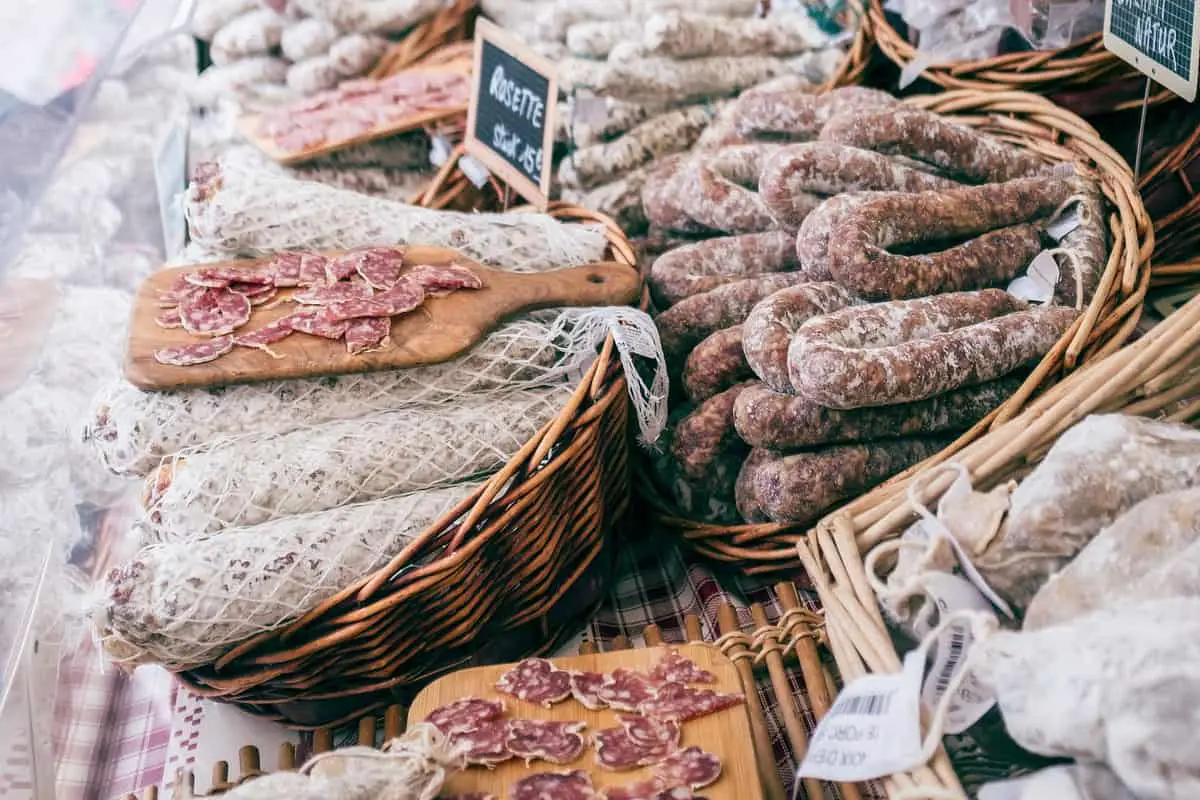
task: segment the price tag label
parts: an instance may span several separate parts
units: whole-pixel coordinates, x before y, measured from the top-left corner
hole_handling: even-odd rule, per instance
[[[556,71],[552,63],[497,26],[481,19],[476,25],[474,71],[464,146],[467,152],[533,204],[544,209],[548,201],[552,175],[552,157],[558,94]]]
[[[1190,102],[1196,98],[1199,47],[1195,27],[1200,0],[1106,0],[1103,41],[1106,48],[1150,78]]]
[[[815,731],[798,776],[838,782],[858,782],[908,770],[918,765],[921,759],[920,706],[919,696],[925,661],[922,653],[914,651],[906,656],[901,672],[887,675],[866,675],[847,685]]]

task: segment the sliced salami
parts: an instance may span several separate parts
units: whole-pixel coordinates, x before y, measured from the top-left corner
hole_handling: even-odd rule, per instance
[[[161,349],[155,352],[155,359],[161,364],[176,366],[188,366],[210,362],[229,352],[233,346],[233,336],[220,336],[206,341]]]
[[[318,285],[293,294],[291,299],[302,305],[330,305],[336,303],[358,300],[367,299],[373,296],[374,292],[371,286],[363,282],[343,281],[329,285]]]
[[[598,730],[592,737],[595,750],[595,761],[598,766],[609,771],[626,771],[659,763],[675,750],[669,742],[642,743],[634,740],[623,727]]]
[[[311,253],[302,254],[298,277],[296,285],[303,286],[313,286],[325,283],[326,279],[326,266],[329,260],[323,255]]]
[[[266,290],[246,295],[252,307],[261,307],[266,306],[276,300],[279,291],[273,287],[267,287]]]
[[[252,300],[259,296],[272,293],[276,291],[274,285],[270,284],[263,284],[247,283],[238,281],[228,284],[228,288],[233,292],[244,295]]]
[[[657,746],[664,745],[668,747],[668,753],[678,748],[681,734],[681,727],[679,723],[673,720],[660,720],[655,718],[637,715],[618,714],[617,719],[622,728],[634,743],[646,746]]]
[[[291,335],[294,331],[291,317],[284,317],[273,321],[258,329],[234,336],[234,345],[259,349],[264,351],[273,358],[283,357],[272,351],[269,346]]]
[[[167,329],[174,329],[183,327],[179,307],[175,307],[166,309],[155,317],[155,323],[160,327]]]
[[[654,770],[655,776],[666,786],[689,788],[693,790],[702,788],[711,784],[719,778],[722,770],[722,765],[718,756],[696,747],[689,747],[671,755],[656,766]]]
[[[567,772],[556,772],[538,773],[522,778],[514,784],[509,794],[510,800],[598,800],[600,796],[593,787],[590,776],[581,769]]]
[[[270,264],[269,269],[274,279],[274,285],[279,288],[288,288],[298,286],[301,279],[303,261],[309,254],[291,252],[278,253]]]
[[[167,308],[178,305],[187,295],[197,291],[197,287],[188,281],[185,275],[179,275],[167,289],[159,291],[157,298],[159,306]]]
[[[525,759],[527,765],[538,759],[555,764],[568,764],[578,759],[583,753],[585,742],[580,732],[586,728],[586,724],[581,722],[560,722],[541,720],[517,719],[509,722],[507,748],[514,757]]]
[[[349,322],[344,320],[331,320],[327,318],[317,309],[307,309],[290,315],[292,327],[296,331],[329,339],[339,339],[344,336],[349,326]]]
[[[608,677],[602,673],[579,671],[570,672],[571,692],[575,699],[590,710],[599,710],[607,708],[607,703],[599,697],[599,691],[606,681]]]
[[[678,650],[671,649],[660,658],[652,668],[649,674],[651,679],[661,683],[673,682],[686,683],[715,683],[716,679],[711,673],[701,668],[691,660],[680,654]]]
[[[744,703],[743,695],[718,693],[708,689],[696,689],[681,683],[673,682],[661,686],[654,695],[641,703],[638,709],[644,715],[662,720],[674,720],[683,722],[705,716]]]
[[[538,658],[529,658],[520,662],[502,675],[496,685],[498,690],[523,701],[548,707],[567,698],[571,694],[569,673],[555,668],[551,662]]]
[[[405,276],[416,282],[430,295],[441,296],[460,289],[478,289],[483,287],[482,280],[468,267],[456,263],[442,266],[424,265],[414,266]]]
[[[356,268],[357,273],[371,287],[382,290],[392,287],[398,280],[403,270],[404,248],[374,248],[359,253]]]
[[[356,273],[361,260],[362,252],[357,250],[345,253],[328,260],[325,264],[325,283],[332,284],[347,278]]]
[[[386,317],[368,317],[351,320],[348,324],[345,335],[347,350],[352,356],[388,347],[390,343],[391,318]]]
[[[471,764],[490,766],[510,759],[512,755],[507,748],[508,734],[508,722],[502,719],[482,723],[471,730],[450,735],[450,739],[453,744],[464,748],[467,761]]]
[[[179,309],[182,327],[189,332],[197,335],[218,336],[229,334],[250,320],[251,306],[249,299],[226,288],[206,288],[186,296],[180,303]]]
[[[495,795],[479,792],[466,793],[450,795],[439,795],[437,800],[499,800]]]
[[[505,704],[501,701],[495,701],[472,697],[467,697],[438,708],[429,714],[425,721],[435,726],[446,736],[470,731],[485,723],[500,720],[505,716]]]
[[[377,295],[375,299],[386,305],[388,315],[396,315],[406,313],[419,307],[426,300],[426,290],[418,283],[405,276],[390,289]]]
[[[604,789],[603,794],[604,800],[655,800],[659,797],[660,789],[658,782],[652,778],[638,782]]]
[[[608,675],[608,679],[598,692],[599,698],[614,709],[625,711],[637,711],[641,704],[655,696],[656,685],[646,674],[626,668],[618,668]]]
[[[274,285],[274,276],[270,270],[261,270],[257,268],[230,266],[218,266],[214,267],[203,267],[187,275],[186,279],[191,283],[198,286],[213,288],[226,287],[234,283],[265,285]]]

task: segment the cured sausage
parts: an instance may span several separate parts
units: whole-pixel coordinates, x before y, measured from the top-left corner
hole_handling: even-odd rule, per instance
[[[679,247],[659,257],[650,268],[650,283],[656,299],[661,305],[669,306],[683,299],[744,278],[765,274],[793,271],[799,265],[793,236],[783,231],[770,231],[762,233],[716,238]]]
[[[826,408],[800,395],[779,393],[761,384],[751,384],[740,390],[734,405],[733,420],[738,436],[752,447],[784,451],[827,444],[863,442],[892,438],[954,432],[969,428],[1001,404],[1018,389],[1022,381],[1020,377],[1006,377],[975,386],[959,389],[918,402],[842,411]]]
[[[768,206],[752,187],[756,187],[763,162],[775,149],[777,145],[765,144],[749,144],[729,147],[715,152],[698,154],[680,169],[682,194],[679,201],[682,209],[694,220],[713,229],[735,234],[765,231],[779,227],[778,222]],[[815,207],[817,200],[813,198],[811,205]]]
[[[700,402],[753,376],[743,350],[742,326],[738,325],[711,334],[695,347],[686,361],[683,373],[684,391],[693,402]]]
[[[796,239],[796,251],[804,275],[810,281],[829,281],[834,279],[829,267],[829,244],[831,233],[847,214],[873,197],[889,194],[881,192],[861,192],[836,195],[825,200],[806,216],[800,226]]]
[[[763,164],[758,186],[763,201],[783,226],[797,229],[819,201],[814,196],[838,195],[845,192],[884,191],[911,192],[954,188],[961,184],[906,165],[897,160],[875,152],[829,142],[810,142],[780,147]]]
[[[906,156],[935,166],[953,176],[972,183],[1003,182],[1047,172],[1048,166],[1038,155],[1021,150],[929,111],[906,108],[859,108],[837,113],[821,130],[820,139],[889,154]]]
[[[1109,248],[1104,210],[1104,200],[1098,185],[1093,181],[1080,178],[1074,182],[1075,194],[1078,198],[1079,227],[1069,233],[1061,240],[1059,249],[1055,251],[1056,260],[1060,266],[1061,276],[1055,296],[1064,305],[1080,308],[1089,303],[1105,270]]]
[[[729,19],[709,15],[673,11],[652,15],[630,38],[640,38],[646,54],[686,58],[709,56],[770,55],[790,55],[827,46],[832,38],[823,32],[807,13],[786,13],[773,15],[769,18],[750,17]]]
[[[924,400],[959,387],[985,382],[1009,373],[1045,355],[1074,322],[1076,311],[1061,307],[1027,307],[1023,302],[1000,290],[946,294],[928,298],[848,308],[807,322],[794,336],[788,353],[790,379],[796,392],[821,405],[843,410]]]
[[[874,486],[945,448],[951,440],[938,438],[909,438],[890,441],[835,446],[813,451],[786,455],[763,449],[754,449],[747,459],[738,478],[736,489],[738,507],[746,521],[752,523],[771,522],[797,524],[809,524],[839,503]]]
[[[964,288],[977,288],[1013,277],[1041,249],[1037,230],[1022,224],[1051,214],[1070,197],[1071,184],[1055,177],[1012,180],[1008,183],[870,198],[847,212],[832,231],[828,248],[829,268],[834,278],[863,296],[875,299],[915,297]],[[986,234],[1008,226],[1017,226],[938,253],[910,256],[890,253],[889,248]]]
[[[801,273],[777,273],[738,280],[714,288],[707,292],[685,298],[660,314],[655,319],[664,353],[669,361],[678,360],[705,338],[716,331],[744,322],[753,307],[762,299],[780,290],[806,281]]]
[[[751,311],[742,327],[743,348],[747,366],[767,386],[777,392],[793,392],[788,371],[788,350],[792,337],[803,323],[814,317],[859,303],[851,293],[836,283],[823,282],[819,283],[804,283],[783,289],[760,301]]]
[[[715,488],[726,486],[731,490],[738,469],[748,450],[738,438],[733,425],[733,412],[738,396],[752,384],[742,384],[726,390],[702,402],[693,411],[678,422],[671,443],[671,454],[682,475],[692,482]],[[738,465],[731,470],[723,469],[731,454]]]
[[[882,91],[860,87],[845,87],[821,94],[804,93],[788,90],[770,92],[762,91],[743,94],[734,104],[733,118],[735,129],[744,136],[768,136],[803,141],[817,138],[823,126],[836,114],[857,109],[895,107],[898,101],[891,95]]]
[[[688,163],[688,155],[677,154],[663,158],[647,177],[642,193],[643,208],[648,221],[653,225],[666,231],[688,234],[699,233],[710,233],[711,229],[693,220],[681,206],[680,201],[684,188],[682,168]]]

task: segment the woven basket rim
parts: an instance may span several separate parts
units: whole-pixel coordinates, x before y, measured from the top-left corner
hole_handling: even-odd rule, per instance
[[[1016,415],[1049,376],[1115,350],[1132,333],[1150,279],[1149,261],[1154,245],[1153,227],[1133,183],[1132,170],[1086,121],[1042,96],[1021,92],[981,92],[970,90],[955,90],[906,98],[905,104],[955,116],[971,125],[1009,126],[1009,142],[1027,148],[1036,141],[1036,150],[1046,156],[1078,162],[1086,157],[1091,163],[1084,166],[1099,179],[1120,224],[1110,225],[1113,242],[1105,277],[1084,314],[1040,364],[1017,393],[942,452],[889,480],[884,487],[944,458]],[[810,524],[762,524],[720,525],[687,519],[654,486],[652,480],[638,480],[640,495],[657,511],[659,523],[679,531],[688,545],[706,557],[739,564],[749,574],[798,569],[795,547]],[[1020,137],[1036,134],[1041,138],[1022,143]],[[1043,129],[1055,133],[1051,138],[1040,136]],[[1022,119],[1011,119],[1010,114],[1020,114]]]

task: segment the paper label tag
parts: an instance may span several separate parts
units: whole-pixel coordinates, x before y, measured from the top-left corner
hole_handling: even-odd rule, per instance
[[[922,688],[921,698],[925,707],[931,711],[939,704],[955,673],[966,659],[974,640],[969,623],[965,620],[949,624],[939,637],[932,666]],[[923,583],[926,592],[936,607],[942,620],[957,611],[984,612],[994,617],[993,607],[972,583],[958,576],[934,571],[924,576]],[[959,685],[948,707],[944,728],[947,733],[956,734],[965,731],[981,719],[995,703],[995,696],[973,676],[968,674]],[[921,638],[930,635],[928,617],[924,616],[914,631]]]
[[[1081,210],[1081,204],[1077,202],[1071,206],[1048,224],[1046,233],[1058,243],[1064,238],[1082,225]]]
[[[481,162],[471,156],[465,156],[459,160],[459,167],[465,176],[478,188],[483,188],[487,183],[491,173]]]
[[[1018,298],[1031,302],[1043,304],[1052,301],[1060,276],[1060,271],[1057,263],[1050,251],[1042,251],[1033,260],[1027,269],[1026,274],[1015,279],[1009,284],[1007,291]]]
[[[452,150],[450,143],[443,136],[434,136],[431,142],[429,158],[431,164],[435,167],[441,168],[450,157]]]
[[[917,650],[906,655],[901,672],[884,675],[867,675],[852,682],[844,688],[828,713],[815,730],[808,750],[797,776],[837,782],[858,782],[908,770],[920,764],[922,753],[920,722],[920,686],[924,671],[924,655]]]

